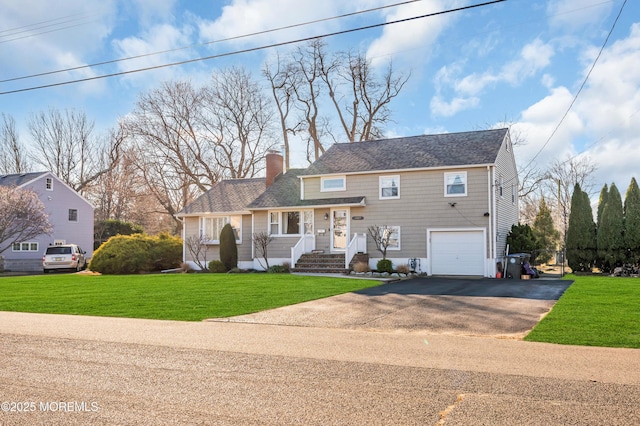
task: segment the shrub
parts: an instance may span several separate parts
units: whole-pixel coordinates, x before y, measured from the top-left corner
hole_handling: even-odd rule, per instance
[[[286,272],[286,271],[283,265],[272,265],[268,270],[269,273],[282,273]]]
[[[358,273],[370,272],[370,268],[368,263],[360,261],[360,262],[355,263],[353,267],[353,270]]]
[[[283,262],[282,267],[284,268],[284,272],[289,273],[291,270],[291,266],[290,262]]]
[[[410,269],[408,265],[406,264],[401,264],[397,266],[396,270],[398,273],[407,274],[410,272]]]
[[[210,272],[215,273],[224,273],[228,271],[222,261],[218,260],[213,260],[209,262],[208,268]]]
[[[130,274],[152,272],[180,267],[182,252],[182,243],[181,239],[167,235],[162,235],[155,237],[142,234],[120,235],[112,237],[95,251],[88,267],[93,271],[105,274]]]
[[[377,271],[380,272],[385,272],[389,273],[393,272],[393,268],[392,261],[388,259],[382,259],[377,262]]]
[[[238,255],[235,234],[230,224],[226,224],[221,230],[220,239],[220,259],[227,271],[237,268],[238,262]]]

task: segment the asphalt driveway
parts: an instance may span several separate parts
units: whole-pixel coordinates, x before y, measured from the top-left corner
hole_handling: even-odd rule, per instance
[[[523,338],[551,308],[572,282],[564,280],[515,280],[440,278],[428,277],[389,283],[360,291],[242,316],[209,320],[216,321],[362,330],[410,332],[419,331],[442,334],[512,338]]]

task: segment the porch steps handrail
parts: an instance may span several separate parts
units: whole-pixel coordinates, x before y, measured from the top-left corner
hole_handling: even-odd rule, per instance
[[[345,268],[349,269],[350,262],[357,253],[366,253],[366,233],[361,234],[355,233],[353,237],[347,246],[345,254]]]
[[[315,249],[315,234],[306,234],[301,236],[297,243],[291,248],[291,266],[293,267],[304,253],[309,253]]]

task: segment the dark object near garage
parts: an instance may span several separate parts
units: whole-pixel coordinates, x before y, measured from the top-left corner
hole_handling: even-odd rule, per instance
[[[504,276],[505,278],[514,279],[521,279],[522,277],[533,278],[538,278],[539,276],[535,268],[530,267],[530,261],[531,255],[527,253],[516,253],[514,254],[510,254],[506,256],[506,268]]]

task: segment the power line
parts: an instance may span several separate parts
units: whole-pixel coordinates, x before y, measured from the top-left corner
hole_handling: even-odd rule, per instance
[[[11,29],[0,31],[0,39],[2,38],[14,36],[20,34],[29,33],[29,34],[13,38],[2,40],[0,40],[0,44],[36,36],[84,25],[97,21],[96,19],[86,20],[101,14],[77,14],[45,21]],[[32,33],[32,31],[59,26],[59,25],[73,23],[78,21],[82,22],[36,33]]]
[[[399,6],[424,0],[408,0],[398,3],[344,14],[305,22],[246,34],[213,41],[205,42],[177,48],[160,51],[133,56],[90,64],[53,71],[44,72],[30,75],[1,80],[0,83],[10,82],[38,77],[72,71],[94,67],[137,59],[199,47],[236,40],[240,39],[299,27],[343,18]]]
[[[307,37],[245,49],[214,55],[142,68],[90,77],[43,85],[30,87],[8,91],[0,92],[0,95],[5,95],[71,84],[130,74],[192,63],[247,53],[309,41],[316,39],[351,33],[385,26],[405,22],[476,8],[507,1],[508,0],[495,0],[486,2],[422,15],[409,18],[400,19],[383,23],[374,24],[360,27]]]

